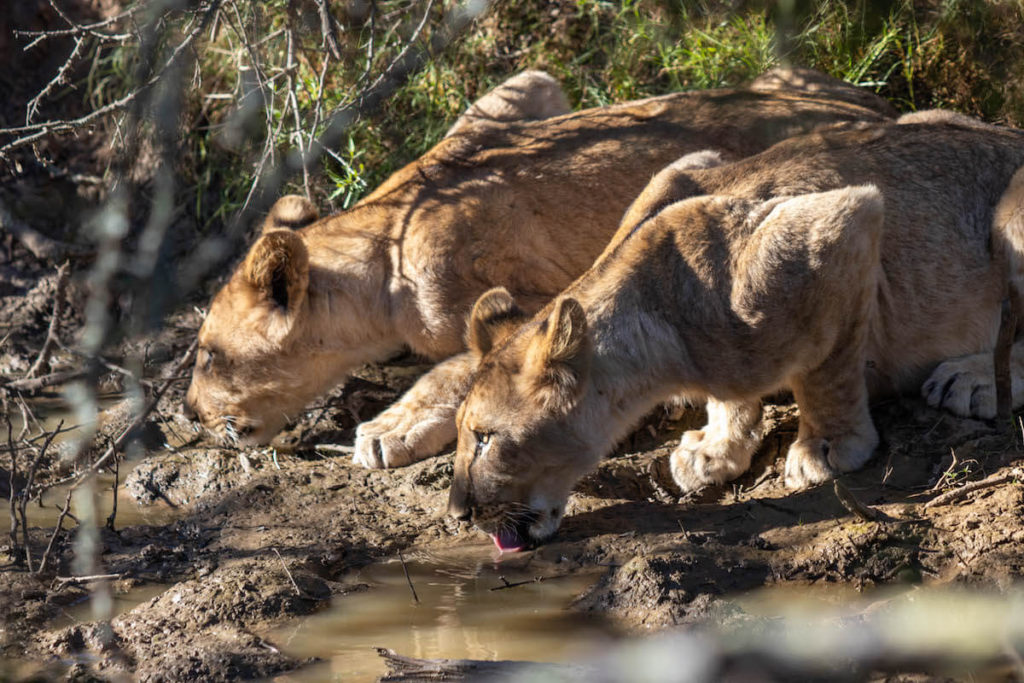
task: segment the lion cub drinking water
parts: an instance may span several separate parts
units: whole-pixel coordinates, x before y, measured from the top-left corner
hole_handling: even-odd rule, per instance
[[[1024,134],[976,123],[940,123],[856,124],[785,141],[752,158],[704,170],[669,168],[656,176],[629,210],[616,236],[588,272],[529,320],[504,289],[490,290],[474,306],[469,325],[470,347],[483,359],[458,416],[458,450],[448,512],[473,521],[506,550],[542,540],[557,529],[570,490],[650,408],[674,396],[708,400],[708,425],[686,433],[671,457],[672,476],[683,492],[736,478],[747,469],[761,439],[761,397],[785,387],[792,390],[800,411],[799,434],[786,456],[786,484],[801,488],[864,465],[879,441],[868,410],[868,392],[914,389],[942,360],[992,349],[1007,275],[1004,259],[992,257],[990,242],[997,203],[1024,159]],[[963,378],[968,396],[991,400],[991,363],[987,372]],[[1019,197],[1011,190],[998,215],[1015,217]]]
[[[385,359],[406,347],[437,361],[462,351],[465,320],[475,298],[497,284],[513,290],[527,310],[537,310],[585,270],[607,243],[627,206],[653,174],[677,157],[710,146],[730,160],[758,152],[785,137],[839,121],[885,120],[885,102],[844,83],[814,73],[795,89],[775,82],[777,74],[749,89],[681,93],[569,114],[558,84],[547,74],[529,71],[507,81],[472,106],[445,139],[418,160],[397,172],[351,210],[318,221],[315,209],[302,198],[284,198],[267,217],[262,234],[224,288],[215,296],[199,334],[199,349],[186,402],[187,410],[215,434],[244,443],[265,443],[310,401],[333,387],[361,363]],[[464,393],[471,368],[457,359],[439,367],[405,405],[361,426],[356,443],[358,462],[374,467],[399,466],[436,453],[455,438],[454,412]]]

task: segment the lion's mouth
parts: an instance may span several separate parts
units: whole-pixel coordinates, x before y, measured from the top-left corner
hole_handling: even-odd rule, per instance
[[[511,519],[507,518],[500,523],[497,529],[488,533],[495,545],[502,553],[522,551],[533,546],[534,542],[531,537],[530,528],[537,520],[536,512],[528,514],[521,514]]]
[[[528,546],[528,540],[521,535],[518,529],[513,528],[511,529],[503,529],[496,533],[489,534],[499,551],[503,553],[510,552],[518,552],[523,550]]]

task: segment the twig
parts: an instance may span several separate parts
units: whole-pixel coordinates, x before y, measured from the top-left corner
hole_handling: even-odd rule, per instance
[[[65,309],[67,284],[70,278],[70,265],[66,260],[57,270],[57,279],[55,299],[52,316],[46,338],[37,358],[26,374],[26,379],[37,377],[42,368],[48,366],[55,346],[59,343],[58,337],[60,326],[60,320]]]
[[[13,438],[13,426],[8,413],[4,410],[4,417],[7,427],[7,439],[11,457],[11,467],[9,475],[9,488],[10,518],[11,522],[10,527],[10,531],[12,555],[17,547],[17,534],[18,524],[15,486],[16,482],[17,468],[17,455]]]
[[[55,543],[57,537],[62,529],[63,520],[69,515],[72,495],[72,491],[68,490],[63,508],[60,513],[54,530],[47,546],[41,559],[39,568],[36,573],[41,574],[45,571],[51,551]]]
[[[924,505],[925,509],[949,504],[957,501],[976,491],[996,486],[1012,480],[1024,478],[1024,469],[1017,467],[1008,472],[992,474],[984,479],[968,483],[961,487],[944,493],[929,501]]]
[[[306,594],[300,588],[295,581],[283,558],[277,548],[270,548],[276,554],[287,577],[295,589],[297,594],[301,597],[306,597]]]
[[[55,577],[54,580],[62,585],[72,585],[102,581],[106,581],[119,580],[123,578],[124,574],[99,574],[97,575],[70,577]]]
[[[352,454],[355,452],[355,448],[351,446],[328,444],[318,444],[314,446],[315,450],[329,452],[335,452],[345,454]]]
[[[27,472],[24,488],[25,495],[22,496],[20,504],[20,514],[22,522],[23,538],[25,549],[26,565],[29,572],[33,572],[31,553],[27,528],[27,507],[29,500],[28,492],[31,490],[37,470],[54,438],[65,422],[61,420],[58,424],[57,432],[53,432],[48,435],[36,456],[33,460]]]
[[[70,53],[54,78],[34,97],[29,101],[26,107],[26,124],[31,124],[31,120],[37,112],[39,105],[43,98],[47,97],[56,86],[65,84],[67,81],[67,74],[74,65],[78,57],[85,42],[84,37],[76,37],[74,45]]]
[[[880,512],[860,502],[849,490],[849,489],[837,479],[833,483],[834,492],[838,500],[847,511],[864,521],[882,521],[882,517]]]
[[[207,7],[202,20],[174,49],[159,71],[143,84],[125,96],[76,119],[50,121],[18,127],[0,129],[0,135],[17,135],[21,136],[0,147],[0,156],[4,156],[7,152],[31,143],[48,135],[78,129],[108,114],[123,110],[135,101],[138,97],[158,83],[164,74],[175,65],[182,54],[205,29],[221,4],[221,0],[212,0]]]
[[[0,388],[7,391],[30,395],[50,387],[63,384],[80,379],[85,376],[86,372],[78,370],[71,370],[52,373],[36,378],[16,380],[0,384]]]
[[[500,577],[504,584],[503,585],[490,588],[489,591],[495,591],[508,589],[530,584],[543,582],[544,581],[566,578],[572,575],[568,574],[560,574],[562,575],[544,576],[537,576],[531,579],[515,582],[509,582],[502,577]]]
[[[114,526],[117,512],[118,498],[119,472],[119,467],[120,461],[115,458],[114,461],[114,475],[112,485],[112,509],[106,521],[106,526],[109,530],[114,531]]]
[[[316,0],[317,7],[321,22],[321,30],[323,38],[323,42],[330,52],[331,56],[336,60],[342,60],[342,55],[336,32],[337,22],[331,13],[327,4],[327,0]]]
[[[198,339],[195,339],[169,374],[169,376],[158,389],[151,400],[139,413],[108,448],[101,457],[94,462],[91,466],[78,475],[78,481],[72,485],[72,489],[76,488],[84,481],[86,476],[97,471],[103,467],[109,459],[121,450],[135,431],[159,402],[170,386],[180,379],[179,375],[184,367],[191,361],[198,345]]]
[[[413,597],[415,603],[419,604],[420,602],[412,581],[402,552],[399,549],[398,553],[402,568]]]

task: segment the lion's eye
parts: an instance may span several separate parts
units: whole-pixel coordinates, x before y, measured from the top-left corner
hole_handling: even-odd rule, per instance
[[[211,369],[214,359],[214,353],[208,349],[201,349],[199,357],[199,365],[204,371],[208,371]]]
[[[484,452],[491,442],[491,439],[494,433],[474,431],[473,432],[476,439],[475,453],[473,457],[480,457]]]

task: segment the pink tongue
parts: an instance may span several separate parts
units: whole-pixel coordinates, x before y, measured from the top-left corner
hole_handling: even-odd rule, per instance
[[[503,530],[497,534],[489,534],[500,552],[516,552],[522,550],[525,544],[523,542],[515,531]]]

